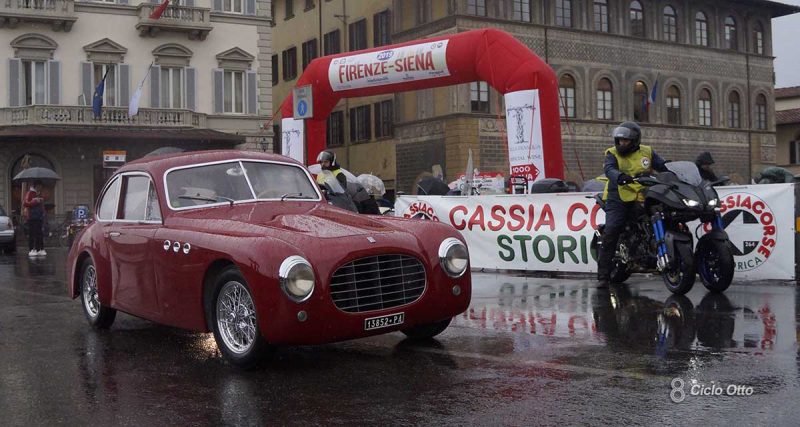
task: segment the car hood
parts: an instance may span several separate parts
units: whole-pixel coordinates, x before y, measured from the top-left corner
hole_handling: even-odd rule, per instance
[[[288,234],[299,234],[307,238],[328,239],[339,239],[347,237],[373,235],[387,233],[409,233],[392,222],[384,220],[380,217],[373,217],[358,214],[321,203],[282,201],[239,204],[232,207],[217,207],[184,211],[177,213],[167,221],[165,225],[232,235],[264,235],[265,233],[279,237]]]

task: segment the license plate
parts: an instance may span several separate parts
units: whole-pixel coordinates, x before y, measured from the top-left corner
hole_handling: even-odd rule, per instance
[[[404,323],[404,313],[397,313],[382,316],[365,319],[364,324],[364,330],[371,330],[383,328],[401,324]]]

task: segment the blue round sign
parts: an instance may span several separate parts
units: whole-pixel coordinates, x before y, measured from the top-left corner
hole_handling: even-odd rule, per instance
[[[304,116],[307,112],[307,105],[306,101],[302,100],[299,100],[297,108],[298,108],[298,112],[300,116]]]

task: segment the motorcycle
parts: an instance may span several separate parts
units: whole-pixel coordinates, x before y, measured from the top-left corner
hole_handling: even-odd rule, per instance
[[[693,287],[698,272],[705,287],[712,292],[724,292],[733,280],[734,266],[733,252],[720,215],[719,198],[713,186],[720,182],[709,183],[702,180],[694,162],[667,162],[668,171],[649,176],[635,177],[634,181],[644,185],[644,204],[637,204],[636,220],[628,223],[619,238],[611,266],[611,283],[623,283],[634,272],[657,272],[661,274],[668,290],[674,294],[683,295]],[[701,237],[693,251],[693,237],[687,222],[699,220],[710,227],[710,231]],[[602,240],[604,226],[600,224],[591,243],[593,248],[597,248]],[[605,203],[599,196],[593,196],[601,208],[605,209]]]
[[[336,178],[332,172],[328,170],[321,170],[318,174],[320,185],[324,195],[329,204],[354,212],[359,212],[354,202],[351,197]]]

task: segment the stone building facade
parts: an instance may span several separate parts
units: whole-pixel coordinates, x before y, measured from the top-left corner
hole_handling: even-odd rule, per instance
[[[51,221],[80,203],[93,206],[96,196],[113,170],[102,155],[111,151],[124,153],[126,162],[168,145],[185,149],[229,148],[271,149],[271,133],[262,126],[272,109],[270,53],[271,33],[270,0],[187,0],[170,4],[158,20],[151,17],[159,2],[47,0],[26,2],[14,0],[0,5],[0,88],[0,204],[18,214],[22,187],[11,178],[26,166],[44,166],[54,169],[63,179],[46,185],[45,194]],[[103,108],[99,117],[93,116],[92,99],[104,75]],[[129,118],[128,106],[139,84],[143,83],[138,114]]]
[[[693,1],[563,0],[541,1],[531,0],[392,0],[388,9],[391,15],[391,43],[396,43],[494,26],[513,35],[552,66],[558,76],[561,96],[564,167],[567,179],[580,183],[601,173],[603,150],[610,145],[610,132],[620,121],[635,120],[644,127],[644,141],[670,160],[693,160],[701,151],[711,151],[717,162],[716,169],[742,183],[748,180],[752,172],[776,162],[773,66],[770,19],[800,11],[796,7],[769,1],[751,0],[735,2],[716,0]],[[394,94],[391,98],[394,113],[391,140],[346,141],[341,149],[349,154],[342,163],[357,173],[373,171],[376,163],[395,164],[394,174],[390,169],[380,176],[391,183],[387,188],[413,193],[414,182],[436,165],[442,166],[446,179],[454,179],[465,167],[470,148],[477,168],[486,171],[508,171],[503,98],[483,81],[461,85]],[[277,20],[274,37],[290,39],[303,26],[282,26]],[[349,1],[337,15],[360,16],[365,3]],[[378,145],[394,148],[394,153],[374,154]],[[347,135],[352,119],[344,121]],[[500,67],[503,58],[494,59]],[[646,101],[655,94],[652,104]]]
[[[800,174],[800,86],[780,88],[775,90],[776,108],[776,129],[777,145],[776,154],[777,165],[790,170],[795,174]]]

